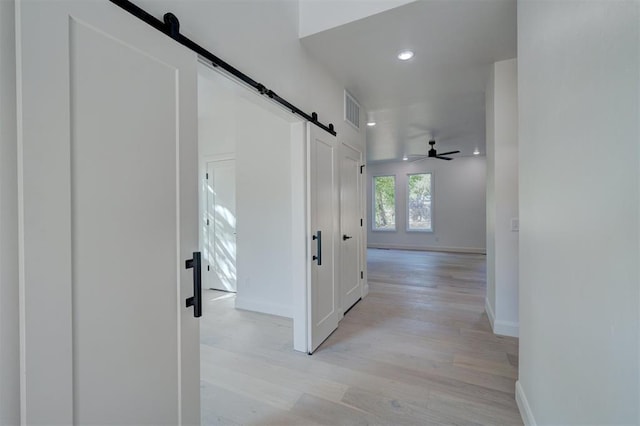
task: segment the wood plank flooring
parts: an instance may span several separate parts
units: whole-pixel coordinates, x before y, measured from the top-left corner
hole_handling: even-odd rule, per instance
[[[484,255],[369,249],[368,254],[369,296],[356,305],[342,320],[338,329],[312,357],[292,350],[292,320],[284,318],[233,309],[233,295],[214,291],[205,291],[205,310],[201,326],[202,423],[208,425],[523,425],[513,397],[517,373],[518,339],[493,336],[484,309],[485,285],[485,259]]]

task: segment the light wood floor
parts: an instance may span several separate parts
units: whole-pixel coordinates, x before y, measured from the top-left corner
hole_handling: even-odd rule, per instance
[[[484,424],[489,425],[522,425],[514,399],[514,385],[517,374],[518,339],[493,336],[484,309],[485,282],[485,257],[481,255],[454,254],[370,249],[368,255],[370,294],[347,314],[336,331],[312,357],[292,350],[292,322],[288,319],[233,309],[233,295],[212,291],[205,292],[206,306],[202,321],[201,341],[202,387],[202,423],[208,425],[368,425]]]

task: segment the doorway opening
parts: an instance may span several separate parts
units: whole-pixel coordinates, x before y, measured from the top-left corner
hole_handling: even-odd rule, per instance
[[[205,64],[200,64],[198,72],[199,230],[202,255],[203,315],[201,326],[201,367],[203,419],[207,417],[207,399],[215,389],[215,381],[226,374],[223,370],[230,350],[236,345],[248,348],[275,345],[282,351],[304,357],[323,341],[315,331],[327,331],[327,337],[338,325],[321,330],[320,324],[330,314],[336,325],[348,309],[362,299],[365,275],[363,243],[364,239],[362,189],[362,150],[343,141],[290,113]],[[314,288],[314,277],[325,276],[330,265],[331,280]],[[322,243],[310,237],[322,228]]]
[[[202,239],[203,243],[203,253],[205,261],[204,281],[206,289],[235,293],[237,292],[236,253],[236,195],[235,158],[229,156],[229,158],[213,158],[206,162],[205,183],[205,215]]]
[[[204,289],[229,292],[236,308],[289,318],[293,318],[293,283],[305,279],[304,270],[298,267],[305,260],[305,212],[303,188],[297,188],[304,179],[304,122],[204,64],[200,64],[198,72],[198,114],[199,174],[200,182],[199,201],[200,209],[199,226],[200,244],[203,255],[202,269]]]

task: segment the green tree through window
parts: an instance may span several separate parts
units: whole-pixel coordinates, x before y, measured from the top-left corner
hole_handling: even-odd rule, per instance
[[[414,174],[408,175],[408,230],[432,231],[432,182],[430,173],[424,173],[422,174]]]
[[[395,230],[395,176],[378,176],[373,179],[374,193],[374,230]]]

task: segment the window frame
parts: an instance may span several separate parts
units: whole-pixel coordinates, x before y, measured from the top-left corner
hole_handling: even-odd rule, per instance
[[[397,198],[398,193],[397,188],[397,178],[395,174],[382,174],[378,175],[373,175],[371,179],[372,186],[371,189],[372,193],[371,202],[372,213],[371,216],[371,232],[398,232],[398,225],[397,220],[398,216],[397,212],[398,206]],[[392,229],[376,228],[376,221],[376,178],[380,177],[392,177],[394,183],[393,187],[394,191],[394,204],[393,208],[394,214],[394,224]]]
[[[415,173],[407,173],[406,178],[406,192],[405,207],[406,213],[405,218],[406,222],[405,231],[413,233],[434,233],[434,208],[433,210],[435,196],[434,198],[434,172],[417,172]],[[410,205],[409,207],[410,199],[410,177],[417,175],[430,175],[430,192],[431,196],[430,201],[430,225],[431,225],[429,229],[412,229],[410,226]]]

